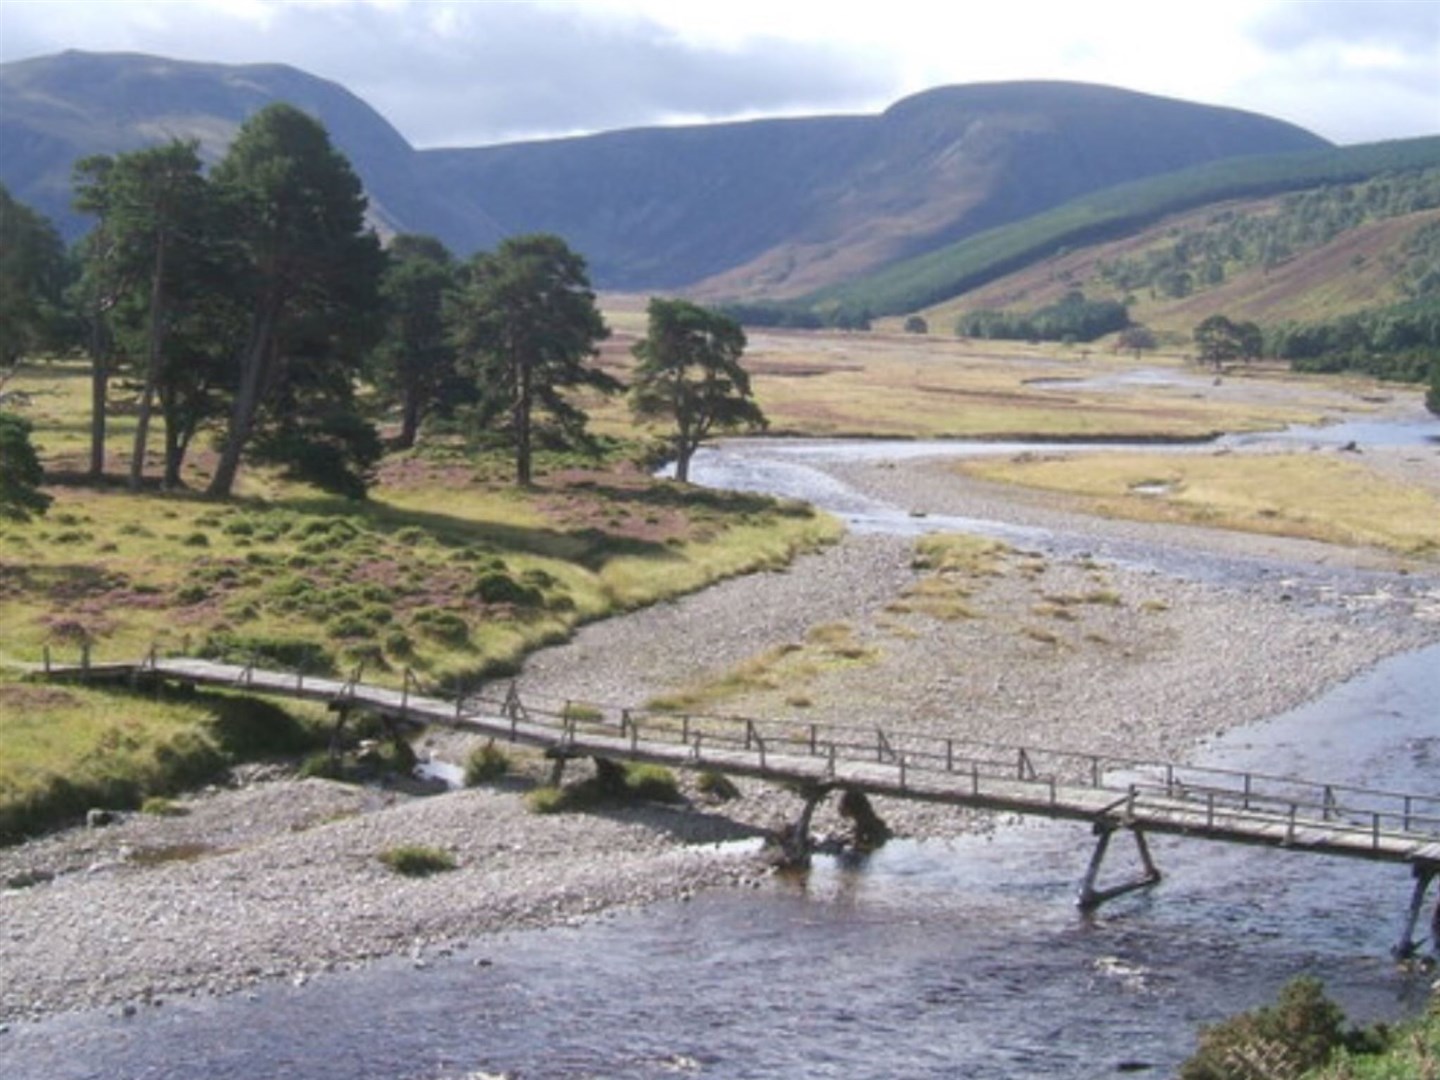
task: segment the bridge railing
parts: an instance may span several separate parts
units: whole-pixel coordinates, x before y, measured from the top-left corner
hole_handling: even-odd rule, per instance
[[[569,724],[571,731],[620,732],[632,738],[690,746],[889,765],[917,780],[924,775],[967,775],[979,781],[1031,784],[1054,791],[1059,786],[1081,786],[1123,794],[1132,806],[1142,801],[1191,806],[1210,825],[1228,816],[1323,825],[1335,833],[1433,835],[1440,839],[1440,796],[1294,778],[1258,772],[1199,765],[1181,765],[1127,757],[957,738],[896,728],[610,708],[526,697],[531,719]]]

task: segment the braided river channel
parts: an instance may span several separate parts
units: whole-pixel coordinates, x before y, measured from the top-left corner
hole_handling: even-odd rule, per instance
[[[1160,837],[1150,843],[1165,880],[1083,917],[1072,902],[1094,841],[1080,824],[1004,820],[990,833],[929,842],[894,842],[859,863],[819,857],[809,874],[606,916],[575,926],[498,935],[421,966],[402,958],[219,998],[179,1000],[126,1017],[112,1010],[56,1016],[0,1034],[0,1075],[16,1080],[80,1077],[334,1078],[783,1077],[1091,1078],[1122,1075],[1169,1076],[1194,1049],[1197,1027],[1273,999],[1281,985],[1302,972],[1318,976],[1354,1023],[1397,1018],[1422,1009],[1433,975],[1390,959],[1410,897],[1412,879],[1404,867]],[[1440,767],[1440,645],[1392,658],[1297,711],[1213,739],[1197,757],[1206,763],[1393,789],[1433,793]],[[799,492],[849,515],[857,527],[917,528],[915,520],[857,496],[816,469]],[[760,455],[696,462],[702,481],[738,486],[762,469]],[[765,459],[792,481],[803,467],[791,453]],[[1173,572],[1223,573],[1228,567],[1190,560]],[[1110,552],[1167,566],[1164,552]]]

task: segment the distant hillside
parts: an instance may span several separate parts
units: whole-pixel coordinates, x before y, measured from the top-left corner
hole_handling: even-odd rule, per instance
[[[995,293],[1008,291],[1002,280],[1011,274],[1033,275],[1033,267],[1098,244],[1122,241],[1174,215],[1236,199],[1253,198],[1369,180],[1386,174],[1440,168],[1439,137],[1212,163],[1123,185],[1075,200],[1016,223],[986,231],[914,259],[896,262],[876,273],[819,291],[795,301],[796,310],[863,310],[876,316],[966,305],[976,291],[996,282]]]
[[[204,160],[218,161],[245,119],[273,101],[288,101],[320,119],[366,183],[373,218],[382,230],[453,232],[457,225],[446,218],[443,201],[428,191],[415,151],[381,116],[343,87],[283,65],[230,65],[193,63],[132,54],[94,54],[72,51],[55,56],[0,65],[0,179],[16,197],[48,216],[70,240],[89,229],[91,221],[71,209],[71,170],[76,159],[96,153],[113,154],[177,138],[198,138]]]
[[[1315,198],[1321,191],[1221,203],[1165,218],[1122,239],[1066,250],[922,312],[932,326],[949,330],[962,313],[991,310],[1027,311],[1054,304],[1076,289],[1092,300],[1127,300],[1131,320],[1188,342],[1192,329],[1210,315],[1219,314],[1268,326],[1286,322],[1317,322],[1440,293],[1435,279],[1440,269],[1440,170],[1426,174],[1430,205],[1316,231],[1310,238],[1284,246],[1268,259],[1240,249],[1237,234],[1278,231],[1298,205]],[[1327,190],[1334,193],[1364,189],[1348,185]],[[1218,262],[1207,253],[1218,249],[1226,253]]]
[[[1096,86],[1061,83],[1015,83],[949,87],[916,95],[875,116],[828,117],[638,130],[469,150],[414,151],[384,119],[344,88],[281,65],[225,66],[140,56],[70,53],[0,66],[0,180],[20,199],[49,216],[73,239],[87,224],[68,209],[70,167],[82,155],[135,148],[174,136],[197,136],[213,160],[246,117],[270,101],[287,100],[319,116],[366,183],[376,221],[385,230],[433,233],[460,255],[491,247],[504,235],[541,230],[559,233],[588,258],[597,285],[619,289],[693,289],[710,295],[793,296],[848,279],[1009,222],[1019,221],[1090,191],[1216,159],[1320,149],[1326,142],[1294,126],[1265,117]]]
[[[1317,148],[1327,145],[1315,136],[1266,118],[1096,86],[1061,83],[1008,83],[944,88],[909,97],[878,116],[782,120],[617,132],[586,138],[435,154],[450,186],[514,231],[554,229],[587,254],[598,278],[612,287],[687,286],[708,295],[781,297],[796,295],[1006,222],[1019,220],[1086,192],[1216,158]]]

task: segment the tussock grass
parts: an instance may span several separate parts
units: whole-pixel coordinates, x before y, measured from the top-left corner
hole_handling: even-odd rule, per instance
[[[678,782],[672,771],[660,765],[636,762],[618,762],[596,759],[597,770],[595,776],[561,787],[546,785],[531,790],[526,797],[527,808],[533,813],[544,814],[583,811],[603,806],[624,805],[639,802],[679,803],[683,801]]]
[[[878,649],[859,640],[853,627],[845,623],[826,623],[810,628],[803,643],[787,642],[771,647],[723,672],[691,683],[671,693],[653,698],[646,705],[651,711],[677,714],[715,712],[726,703],[755,694],[770,693],[793,708],[808,708],[814,703],[806,690],[826,674],[838,670],[877,663],[881,655]]]
[[[987,479],[1083,496],[1095,513],[1138,520],[1190,523],[1243,531],[1308,538],[1337,544],[1377,546],[1408,555],[1440,556],[1440,500],[1425,490],[1400,484],[1358,462],[1322,454],[1202,455],[1116,453],[1005,461],[971,461],[956,467]],[[1152,482],[1162,476],[1164,492],[1136,495],[1135,487]]]
[[[382,863],[400,875],[410,877],[425,877],[456,869],[457,864],[453,855],[441,849],[422,845],[402,845],[382,851],[377,857]]]
[[[472,751],[465,762],[464,783],[468,788],[495,781],[507,775],[512,767],[509,755],[491,740]]]
[[[932,534],[917,539],[912,565],[928,573],[906,589],[899,598],[887,605],[886,612],[893,616],[918,615],[942,621],[954,621],[979,617],[979,611],[969,602],[986,579],[1001,575],[1009,548],[1001,542],[966,534]]]

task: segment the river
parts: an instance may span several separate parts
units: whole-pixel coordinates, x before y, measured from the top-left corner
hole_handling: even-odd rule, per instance
[[[859,864],[821,857],[808,875],[777,878],[753,892],[718,892],[561,928],[488,937],[456,955],[419,965],[402,959],[220,998],[178,1000],[128,1016],[97,1010],[17,1025],[0,1037],[0,1074],[8,1078],[396,1078],[469,1080],[480,1077],[847,1077],[1095,1078],[1122,1075],[1168,1076],[1193,1049],[1196,1027],[1269,1000],[1286,980],[1303,972],[1319,976],[1354,1021],[1399,1017],[1422,1007],[1432,975],[1398,968],[1389,958],[1411,890],[1404,868],[1166,838],[1151,841],[1164,882],[1082,917],[1072,903],[1092,839],[1080,825],[1004,821],[993,833],[941,842],[895,842]],[[1395,788],[1433,790],[1440,761],[1440,646],[1396,657],[1297,711],[1218,738],[1200,755],[1210,763]]]

